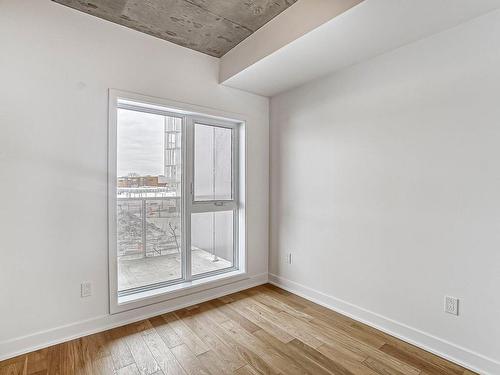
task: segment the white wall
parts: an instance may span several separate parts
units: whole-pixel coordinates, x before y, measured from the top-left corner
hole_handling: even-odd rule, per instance
[[[271,104],[271,240],[270,272],[272,280],[356,316],[485,372],[500,373],[500,198],[500,96],[500,10],[455,28],[349,68],[273,98]],[[446,294],[461,298],[460,317],[443,313],[443,299]],[[285,253],[293,252],[293,265],[285,264]]]
[[[106,203],[107,137],[107,89],[114,88],[239,113],[247,117],[248,184],[247,189],[248,270],[251,277],[267,277],[268,231],[268,99],[218,85],[218,60],[84,14],[45,0],[1,0],[0,5],[0,176],[0,192],[0,358],[21,350],[69,335],[81,333],[153,312],[160,308],[171,308],[195,300],[198,296],[115,316],[108,316],[107,224]],[[94,290],[93,297],[80,299],[81,281],[92,281]]]

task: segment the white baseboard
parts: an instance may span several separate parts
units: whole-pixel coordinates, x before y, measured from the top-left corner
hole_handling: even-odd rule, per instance
[[[113,315],[109,314],[77,322],[6,341],[0,342],[0,361],[74,339],[121,326],[200,303],[229,294],[263,284],[268,283],[268,273],[262,273],[239,281],[174,299],[164,302]]]
[[[432,335],[378,314],[367,310],[363,308],[295,282],[273,274],[269,274],[269,282],[274,285],[291,292],[318,304],[338,312],[351,318],[366,324],[386,333],[460,365],[466,368],[484,375],[489,375],[500,374],[500,362]]]

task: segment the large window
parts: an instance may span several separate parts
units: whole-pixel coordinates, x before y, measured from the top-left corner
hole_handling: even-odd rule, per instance
[[[112,304],[119,305],[121,297],[130,303],[135,295],[143,299],[145,294],[160,291],[164,294],[206,279],[216,280],[218,275],[224,276],[233,271],[242,271],[243,266],[239,234],[243,222],[241,218],[239,140],[242,127],[240,122],[170,108],[162,105],[152,104],[111,95],[110,123],[110,267]]]

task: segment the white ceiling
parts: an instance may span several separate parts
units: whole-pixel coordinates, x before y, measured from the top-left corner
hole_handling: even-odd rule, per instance
[[[493,10],[500,8],[500,0],[366,0],[363,2],[260,60],[223,82],[224,85],[266,96],[273,96],[324,75],[450,28]],[[237,52],[238,45],[233,52]]]

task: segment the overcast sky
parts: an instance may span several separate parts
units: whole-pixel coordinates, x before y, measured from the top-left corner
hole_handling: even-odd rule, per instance
[[[163,160],[164,126],[164,116],[119,109],[118,112],[118,126],[117,143],[118,149],[117,172],[117,176],[126,176],[130,173],[136,173],[143,176],[148,175],[156,176],[164,174]]]

